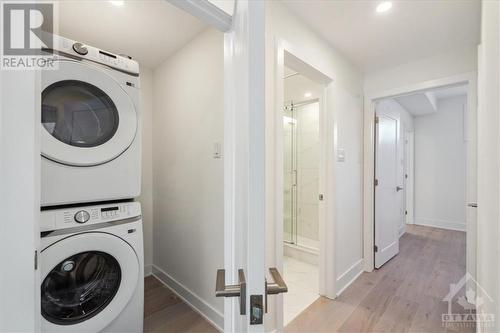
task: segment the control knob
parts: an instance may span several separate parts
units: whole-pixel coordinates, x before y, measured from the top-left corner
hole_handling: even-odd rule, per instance
[[[74,220],[78,223],[85,223],[90,220],[90,215],[87,211],[83,210],[79,210],[74,216]]]

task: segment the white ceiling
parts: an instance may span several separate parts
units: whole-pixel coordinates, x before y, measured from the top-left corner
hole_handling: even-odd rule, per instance
[[[439,88],[407,95],[398,96],[394,98],[397,102],[413,116],[421,116],[431,114],[437,112],[437,104],[440,100],[455,97],[467,95],[467,85],[455,85],[450,87]]]
[[[359,67],[366,71],[373,71],[381,68],[398,65],[441,53],[450,52],[475,46],[479,43],[480,25],[480,0],[400,0],[393,1],[393,6],[390,11],[383,13],[376,13],[375,8],[381,1],[369,0],[348,1],[344,0],[329,1],[321,0],[281,0],[288,8]]]
[[[127,54],[146,66],[152,68],[157,66],[201,32],[206,29],[207,25],[181,10],[171,5],[166,0],[127,1],[121,6],[116,6],[106,0],[93,1],[85,0],[77,1],[59,1],[59,35],[76,40],[118,54]]]
[[[320,98],[322,94],[322,85],[317,83],[303,75],[285,66],[284,91],[284,96],[285,104],[292,102],[297,103],[302,101]],[[310,92],[311,96],[307,97],[306,98],[305,94]]]

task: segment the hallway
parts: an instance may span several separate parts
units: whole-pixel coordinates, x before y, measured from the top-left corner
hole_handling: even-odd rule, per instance
[[[407,230],[400,240],[400,253],[380,269],[370,273],[364,273],[346,290],[335,301],[322,297],[310,306],[286,327],[285,332],[436,332],[474,332],[474,327],[442,327],[441,315],[447,312],[447,303],[441,300],[449,293],[450,284],[458,282],[465,275],[465,232],[412,225],[407,225]],[[464,309],[455,302],[453,306],[453,313],[465,313]]]

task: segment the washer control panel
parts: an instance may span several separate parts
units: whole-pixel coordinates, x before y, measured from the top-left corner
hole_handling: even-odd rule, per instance
[[[120,203],[88,206],[83,206],[67,208],[62,208],[50,210],[43,210],[41,213],[41,232],[70,228],[83,225],[110,222],[122,220],[137,217],[141,215],[141,210],[140,203],[136,202],[124,202]]]
[[[84,223],[88,222],[90,218],[90,213],[85,210],[81,210],[74,214],[74,220],[79,223]]]

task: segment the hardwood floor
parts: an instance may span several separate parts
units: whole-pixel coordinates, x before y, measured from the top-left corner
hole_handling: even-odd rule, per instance
[[[465,233],[461,232],[411,225],[400,239],[400,253],[380,269],[370,273],[364,273],[335,300],[321,297],[297,317],[285,328],[285,332],[473,332],[475,327],[444,327],[440,316],[448,312],[448,304],[441,300],[448,294],[451,283],[456,283],[465,275]],[[457,297],[463,296],[464,289],[454,298],[453,313],[467,313],[456,301]]]
[[[203,317],[194,311],[187,305],[169,289],[165,286],[153,276],[148,276],[145,280],[144,323],[144,332],[154,332],[158,333],[177,332],[218,332],[215,328],[208,323]]]

